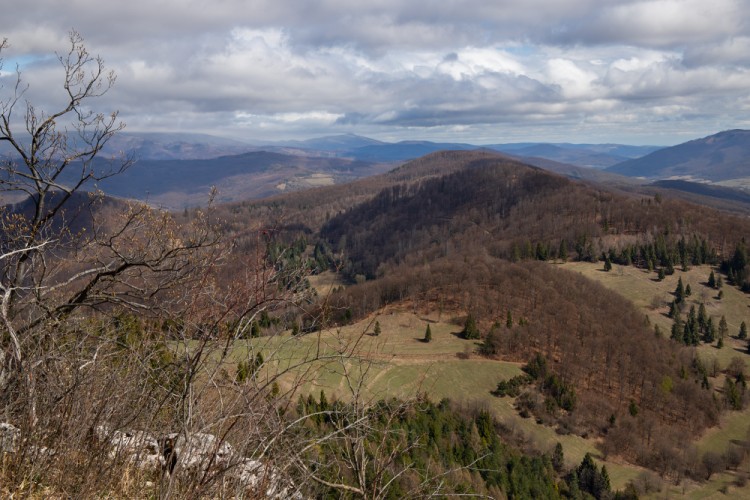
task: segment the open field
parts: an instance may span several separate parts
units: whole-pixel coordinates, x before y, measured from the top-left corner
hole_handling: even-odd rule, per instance
[[[722,349],[717,349],[715,345],[700,345],[697,351],[706,365],[710,367],[715,359],[721,369],[726,368],[733,359],[738,358],[750,365],[750,355],[747,351],[747,342],[736,338],[741,321],[750,321],[750,298],[735,287],[723,286],[723,299],[718,300],[716,291],[708,288],[705,284],[711,271],[710,266],[696,266],[685,272],[677,270],[674,275],[668,276],[661,282],[656,280],[656,274],[632,267],[614,265],[612,271],[604,273],[601,263],[597,264],[578,262],[570,262],[560,266],[579,273],[619,293],[639,307],[649,318],[652,324],[658,324],[665,335],[669,335],[672,321],[666,314],[679,278],[681,277],[685,286],[690,285],[693,293],[686,301],[697,306],[703,302],[716,325],[723,314],[727,319],[729,334]],[[731,441],[745,441],[750,427],[750,407],[740,412],[730,412],[724,415],[719,426],[708,430],[693,443],[700,453],[708,451],[724,453]],[[685,487],[670,486],[654,498],[664,498],[666,494],[696,499],[709,498],[727,498],[719,489],[726,486],[730,496],[750,498],[750,486],[739,488],[733,484],[738,474],[732,473],[716,474],[707,484],[695,484]],[[750,465],[745,462],[738,472],[750,475]],[[714,385],[723,383],[718,377],[711,380]]]
[[[563,446],[567,464],[572,467],[578,464],[588,451],[601,462],[595,441],[572,435],[558,435],[552,427],[539,424],[532,418],[523,419],[514,408],[512,398],[497,398],[490,394],[500,380],[507,379],[521,373],[521,364],[488,359],[472,354],[480,342],[461,339],[457,334],[462,328],[434,315],[421,316],[409,311],[388,309],[357,323],[335,330],[293,338],[290,333],[248,341],[233,353],[233,360],[238,361],[259,349],[267,360],[272,359],[273,369],[284,369],[304,359],[319,357],[319,361],[291,370],[282,379],[285,390],[296,384],[299,388],[297,394],[318,394],[323,389],[329,398],[350,399],[353,390],[362,389],[358,397],[373,401],[391,396],[407,398],[423,393],[436,402],[446,397],[460,404],[487,408],[516,435],[520,435],[537,450],[550,451],[558,440]],[[615,461],[606,461],[613,487],[620,488],[640,474],[644,469]],[[427,324],[430,324],[433,340],[429,344],[422,341]],[[380,336],[372,335],[376,321],[381,324]]]
[[[750,322],[750,301],[746,295],[733,286],[723,286],[723,299],[717,299],[717,291],[705,286],[712,268],[708,266],[691,267],[687,272],[676,270],[674,274],[659,282],[655,272],[650,272],[630,266],[613,265],[612,271],[604,272],[601,263],[595,264],[584,262],[569,262],[559,267],[577,272],[617,292],[632,302],[646,314],[652,324],[658,325],[665,336],[669,336],[672,320],[667,316],[668,305],[673,299],[673,293],[680,277],[685,287],[689,284],[693,294],[687,298],[687,306],[694,304],[697,308],[702,301],[717,327],[722,314],[726,317],[730,337],[724,339],[724,349],[718,349],[714,346],[701,345],[698,349],[701,356],[708,365],[715,358],[722,369],[727,367],[733,358],[739,357],[748,363],[750,357],[747,353],[747,342],[736,338],[742,321]]]
[[[511,398],[497,398],[490,394],[500,380],[520,374],[520,364],[483,358],[473,354],[480,342],[464,340],[457,335],[461,328],[457,323],[436,314],[420,315],[405,307],[391,307],[352,325],[294,339],[289,333],[247,341],[233,353],[233,361],[238,361],[260,349],[273,369],[286,369],[305,359],[318,358],[314,363],[293,368],[281,380],[285,390],[296,384],[298,394],[318,394],[323,389],[330,398],[350,399],[354,391],[359,391],[359,397],[372,401],[391,396],[407,398],[423,393],[435,402],[445,397],[459,403],[487,408],[516,435],[521,435],[538,450],[550,450],[558,440],[562,443],[568,465],[575,466],[588,451],[601,461],[595,440],[572,435],[558,435],[553,428],[519,416]],[[611,273],[602,272],[600,264],[568,263],[560,266],[580,273],[618,292],[636,304],[667,336],[672,322],[665,314],[679,277],[693,289],[687,303],[704,303],[717,324],[722,314],[727,318],[730,334],[722,350],[712,346],[700,346],[699,353],[708,364],[715,358],[724,369],[735,356],[747,362],[750,357],[744,350],[744,342],[734,338],[748,310],[748,298],[736,289],[725,285],[723,300],[717,300],[715,292],[704,285],[710,272],[707,266],[693,268],[686,272],[678,271],[661,282],[654,279],[656,275],[631,267],[615,266]],[[719,427],[710,429],[694,443],[698,452],[713,451],[724,452],[731,440],[745,440],[750,410],[725,414]],[[750,494],[749,486],[739,490],[734,484],[736,473],[721,473],[705,484],[684,481],[678,486],[665,483],[656,498],[666,495],[705,498],[724,494],[719,491],[724,486],[735,494]],[[605,462],[614,488],[620,488],[643,473],[644,469],[612,459]],[[313,285],[323,293],[340,284],[332,273],[315,277]],[[432,343],[422,342],[427,324],[432,330]],[[373,335],[376,321],[381,325],[381,335]],[[721,384],[721,378],[711,379],[714,385]],[[740,472],[749,472],[745,463]]]

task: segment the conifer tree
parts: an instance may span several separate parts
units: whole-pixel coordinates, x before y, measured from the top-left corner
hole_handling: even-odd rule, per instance
[[[480,338],[480,333],[477,326],[472,314],[469,314],[466,319],[464,328],[462,332],[461,336],[466,339],[476,339]]]
[[[559,473],[563,470],[565,465],[564,462],[564,454],[562,444],[559,442],[557,442],[553,451],[551,459],[552,464],[555,471]]]
[[[510,310],[507,311],[506,322],[506,326],[507,328],[511,328],[513,325],[513,321],[512,314]]]
[[[671,334],[670,338],[675,341],[682,343],[684,343],[684,326],[678,311],[674,316],[671,330]]]
[[[698,325],[701,331],[704,332],[707,325],[708,319],[706,309],[704,303],[701,302],[699,306],[697,321],[698,319]]]
[[[424,338],[424,342],[431,342],[432,338],[432,334],[430,325],[428,324],[426,329]]]
[[[684,300],[685,296],[685,289],[681,277],[678,280],[678,284],[676,288],[674,293],[676,302],[681,302]]]
[[[715,275],[713,270],[712,270],[709,276],[707,284],[710,288],[716,288],[716,280]]]
[[[716,338],[716,328],[711,317],[709,317],[707,321],[705,326],[703,340],[707,343],[712,343]]]
[[[738,334],[738,338],[741,339],[747,339],[747,329],[745,321],[742,321],[740,327],[739,333]]]
[[[375,336],[379,336],[381,333],[381,327],[379,321],[376,320],[373,333]]]
[[[719,331],[718,329],[719,338],[723,346],[723,341],[724,337],[728,334],[728,325],[725,316],[722,316],[722,317],[719,323]]]
[[[670,306],[668,314],[669,319],[670,318],[675,318],[679,313],[679,309],[677,305],[676,300],[674,300],[670,302]]]

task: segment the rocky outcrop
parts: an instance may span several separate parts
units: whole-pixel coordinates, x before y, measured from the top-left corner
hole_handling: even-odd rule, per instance
[[[240,496],[260,497],[283,499],[303,499],[297,487],[276,468],[263,462],[245,457],[235,451],[229,442],[209,433],[174,433],[157,437],[145,431],[116,429],[101,424],[94,429],[95,441],[103,446],[111,460],[130,464],[142,470],[167,475],[177,475],[195,480],[201,480],[212,475],[223,475],[223,483],[235,488]],[[21,430],[9,423],[0,423],[0,453],[18,453],[22,441]],[[45,448],[41,451],[49,455],[55,452]]]
[[[121,459],[135,465],[139,468],[156,471],[162,470],[166,467],[167,461],[163,453],[163,446],[151,435],[143,431],[124,431],[111,429],[106,426],[98,426],[95,430],[95,434],[100,443],[105,443],[109,447],[108,454],[111,459]]]
[[[290,499],[299,499],[303,498],[294,484],[273,467],[256,460],[244,457],[235,451],[229,442],[207,433],[193,433],[189,434],[173,433],[156,438],[142,431],[127,431],[111,430],[101,425],[96,432],[98,439],[109,443],[111,457],[124,459],[143,469],[161,469],[164,473],[184,475],[198,480],[213,474],[220,474],[243,493],[253,496],[263,495],[267,498]]]
[[[20,441],[20,429],[8,423],[2,422],[0,425],[0,452],[5,453],[15,453],[18,449]]]

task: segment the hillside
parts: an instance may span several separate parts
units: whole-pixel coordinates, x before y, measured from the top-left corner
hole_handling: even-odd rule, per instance
[[[641,158],[626,161],[608,168],[608,171],[628,176],[665,179],[672,177],[703,179],[714,181],[721,181],[750,177],[750,130],[729,130],[706,137],[656,151]]]
[[[537,256],[540,252],[551,257],[556,256],[563,241],[571,253],[577,247],[589,257],[597,258],[611,245],[618,247],[641,238],[653,238],[656,232],[688,237],[696,235],[727,247],[726,252],[743,234],[750,234],[750,223],[745,219],[722,215],[711,209],[668,198],[658,202],[638,196],[613,193],[600,186],[583,184],[506,158],[487,156],[479,157],[474,153],[454,153],[465,160],[464,167],[442,176],[410,184],[397,184],[383,190],[374,198],[330,219],[322,229],[322,236],[345,252],[350,261],[346,268],[350,275],[361,274],[372,278],[383,273],[381,265],[429,259],[483,247],[489,254],[506,258]],[[396,172],[408,172],[413,166],[408,163]]]

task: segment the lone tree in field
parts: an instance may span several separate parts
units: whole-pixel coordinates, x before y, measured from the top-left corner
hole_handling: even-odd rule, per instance
[[[740,325],[738,336],[739,339],[747,339],[748,335],[747,334],[747,327],[745,321],[742,321]]]
[[[431,342],[432,338],[432,334],[430,325],[428,323],[425,333],[423,341],[428,343]]]
[[[379,322],[379,321],[376,320],[373,333],[375,336],[379,336],[382,332],[381,326]]]
[[[465,323],[464,328],[461,333],[461,337],[465,339],[479,339],[481,335],[477,326],[474,318],[472,314],[469,314],[466,319]]]

